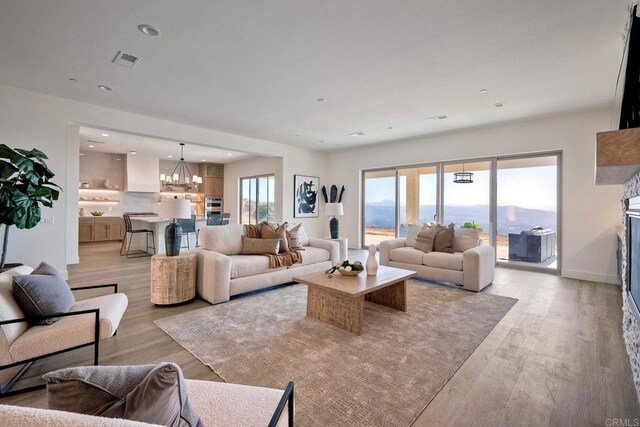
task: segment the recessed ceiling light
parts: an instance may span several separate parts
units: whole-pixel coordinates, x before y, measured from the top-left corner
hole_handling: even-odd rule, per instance
[[[75,82],[79,81],[75,78],[68,78],[68,81]]]
[[[481,89],[480,92],[482,94],[484,94],[488,92],[488,90],[486,89]]]
[[[355,133],[350,133],[349,136],[360,136],[365,134],[362,132],[353,132]]]
[[[439,115],[435,116],[427,117],[426,120],[443,120],[448,118],[448,116],[444,114],[443,115]]]
[[[116,158],[117,161],[121,161],[121,158]]]
[[[144,34],[148,36],[155,37],[157,37],[161,35],[161,31],[156,28],[150,25],[146,24],[142,24],[137,27],[143,34]]]
[[[81,152],[80,151],[79,155],[82,156],[85,154]]]
[[[96,147],[92,144],[89,144],[88,146],[89,148],[93,148]]]
[[[201,159],[201,162],[205,162],[207,160],[205,159]]]
[[[234,154],[232,153],[227,153],[227,156],[231,156]]]
[[[101,136],[106,137],[110,136],[109,135],[108,133],[101,133]]]
[[[170,158],[174,157],[171,155],[166,156],[169,158]]]
[[[319,98],[315,100],[318,102],[326,103],[327,101],[327,99],[323,98]]]
[[[497,102],[499,103],[495,103],[494,106],[495,108],[499,108],[505,106],[505,103],[503,102]]]
[[[131,149],[130,154],[135,154],[133,155],[137,154],[137,152],[133,150],[132,151]]]
[[[105,91],[112,91],[112,88],[105,85],[98,85],[98,88]]]

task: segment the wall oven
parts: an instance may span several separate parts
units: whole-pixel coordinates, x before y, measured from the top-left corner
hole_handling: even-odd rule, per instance
[[[217,213],[221,214],[223,211],[223,202],[222,198],[216,197],[205,197],[205,216],[208,217],[212,213]]]

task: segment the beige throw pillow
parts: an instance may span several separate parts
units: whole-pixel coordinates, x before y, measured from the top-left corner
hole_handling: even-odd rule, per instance
[[[450,226],[436,233],[434,241],[433,251],[438,252],[450,253],[454,253],[453,244],[455,231],[453,227]]]
[[[453,248],[455,252],[463,252],[467,250],[479,246],[480,238],[478,230],[473,228],[455,228],[454,241]]]
[[[286,252],[290,251],[286,233],[287,224],[286,222],[274,228],[275,227],[271,224],[263,221],[261,228],[261,234],[263,239],[279,239],[280,241],[279,252]]]
[[[436,234],[445,228],[437,223],[435,226],[423,227],[417,234],[413,247],[421,251],[426,252],[432,252],[434,249],[434,242]]]
[[[270,254],[277,255],[279,251],[280,243],[280,239],[250,238],[242,235],[242,250],[241,254],[246,255],[257,255]]]
[[[302,239],[302,233],[304,230],[301,223],[289,228],[286,233],[287,238],[290,250],[294,251],[295,250],[299,251],[304,250]]]

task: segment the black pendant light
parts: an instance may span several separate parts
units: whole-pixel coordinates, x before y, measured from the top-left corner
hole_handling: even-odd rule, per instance
[[[454,175],[454,183],[458,183],[463,184],[473,183],[473,173],[471,172],[465,172],[464,165],[463,163],[463,171],[461,172],[455,172]]]

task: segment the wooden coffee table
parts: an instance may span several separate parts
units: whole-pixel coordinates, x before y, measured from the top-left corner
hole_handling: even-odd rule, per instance
[[[293,281],[308,285],[307,310],[307,315],[333,325],[357,335],[361,334],[365,301],[367,301],[402,311],[407,311],[406,280],[416,275],[418,272],[384,266],[380,266],[376,276],[367,276],[365,271],[356,276],[344,276],[338,273],[331,275],[320,273],[299,277],[294,277]]]

